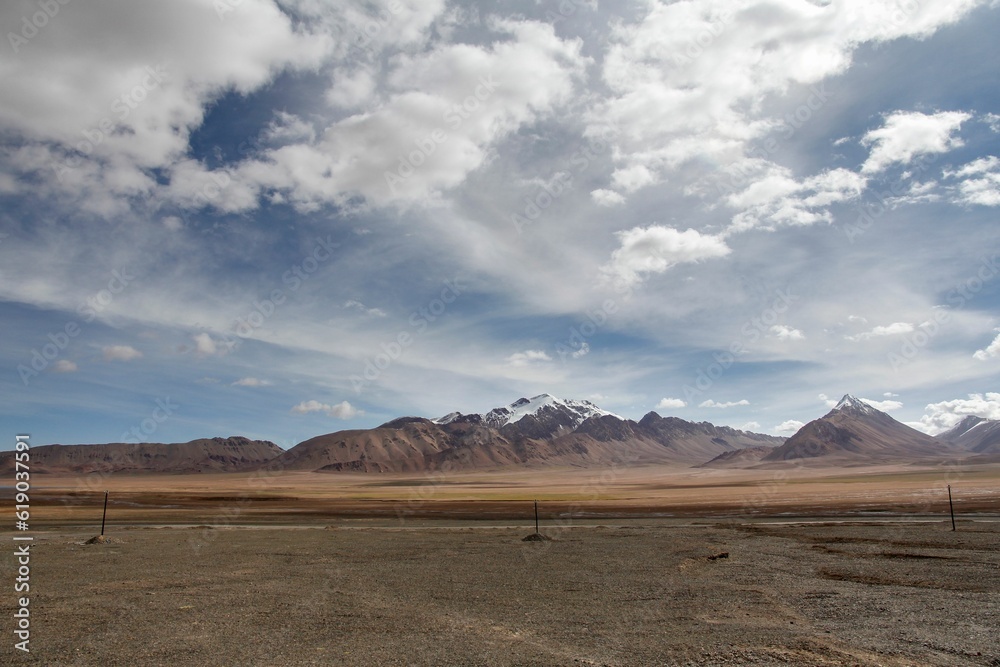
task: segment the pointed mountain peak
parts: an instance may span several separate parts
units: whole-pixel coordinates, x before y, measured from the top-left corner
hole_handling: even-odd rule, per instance
[[[957,424],[938,436],[948,440],[958,438],[968,433],[974,429],[990,421],[990,420],[974,415],[969,415],[964,418]]]
[[[866,402],[850,394],[845,394],[838,404],[833,409],[833,411],[845,411],[858,412],[862,414],[873,415],[878,413],[878,410]]]

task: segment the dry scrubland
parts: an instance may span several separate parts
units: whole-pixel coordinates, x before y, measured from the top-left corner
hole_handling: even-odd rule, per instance
[[[100,520],[99,494],[78,478],[33,479],[32,656],[14,655],[12,640],[0,648],[0,664],[93,665],[842,665],[1000,665],[1000,488],[997,469],[949,471],[962,517],[956,533],[944,517],[943,471],[883,470],[860,473],[811,472],[791,480],[769,472],[616,470],[611,479],[594,470],[447,477],[283,475],[264,480],[247,476],[108,477],[90,481],[112,490],[107,544],[86,544]],[[551,542],[525,543],[529,497],[541,496]],[[847,516],[849,522],[823,521],[790,524],[768,514]],[[1,576],[13,582],[15,558],[0,559]],[[874,523],[870,513],[891,515],[903,521]],[[15,607],[8,594],[1,611],[8,620]]]

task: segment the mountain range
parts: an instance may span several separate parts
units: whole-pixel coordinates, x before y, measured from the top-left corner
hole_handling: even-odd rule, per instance
[[[1000,456],[1000,421],[970,416],[945,433],[932,437],[910,427],[859,399],[847,394],[829,413],[801,427],[790,439],[650,413],[634,422],[586,401],[565,400],[543,393],[480,414],[453,412],[439,418],[401,417],[371,429],[346,430],[317,436],[284,451],[272,442],[238,437],[201,439],[179,444],[143,443],[114,443],[98,445],[50,445],[31,448],[31,463],[33,472],[207,473],[270,470],[382,473],[559,466],[580,467],[659,465],[712,468],[774,467],[783,465],[848,466],[894,463],[932,463],[958,457],[991,462]],[[0,469],[13,469],[13,452],[0,452]]]
[[[335,432],[303,441],[266,466],[291,470],[378,472],[411,472],[444,469],[473,469],[512,466],[591,466],[658,464],[695,465],[722,453],[757,445],[776,446],[784,442],[783,438],[746,432],[705,422],[695,423],[650,412],[638,422],[620,417],[587,401],[561,400],[546,393],[480,414],[451,413],[438,419],[402,417],[373,429]]]

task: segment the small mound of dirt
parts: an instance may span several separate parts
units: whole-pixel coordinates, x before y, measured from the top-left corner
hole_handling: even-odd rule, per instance
[[[88,545],[93,544],[108,544],[120,541],[103,535],[98,535],[86,541],[84,544]]]
[[[708,556],[707,559],[710,561],[714,561],[720,559],[729,559],[729,552],[720,552],[720,553],[713,555]]]
[[[551,541],[551,538],[540,533],[534,533],[525,537],[522,541],[531,542],[538,542]]]

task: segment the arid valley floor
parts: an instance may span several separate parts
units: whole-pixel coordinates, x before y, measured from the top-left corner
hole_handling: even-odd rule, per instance
[[[15,656],[11,641],[0,649],[0,664],[121,665],[1000,665],[1000,467],[977,468],[751,471],[656,469],[578,470],[407,476],[294,474],[55,477],[40,475],[32,479],[32,654]],[[522,542],[534,529],[531,500],[538,498],[546,542]],[[106,544],[85,544],[99,533],[104,489],[110,490]],[[952,484],[959,530],[951,532],[946,485]],[[2,559],[2,575],[14,580],[15,558]],[[14,601],[5,595],[3,612],[9,628]]]

